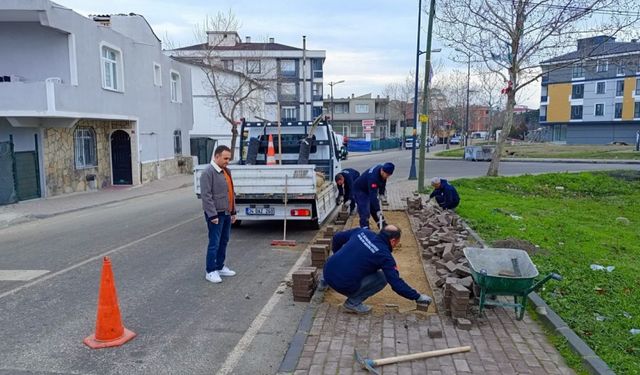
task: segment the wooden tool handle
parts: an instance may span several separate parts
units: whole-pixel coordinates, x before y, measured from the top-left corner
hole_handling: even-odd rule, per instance
[[[460,347],[457,347],[437,350],[411,354],[392,357],[382,359],[374,360],[374,366],[379,366],[413,360],[421,359],[440,356],[451,354],[466,352],[471,350],[471,346],[464,346]]]

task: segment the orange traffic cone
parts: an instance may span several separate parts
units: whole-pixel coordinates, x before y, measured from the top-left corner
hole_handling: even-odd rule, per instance
[[[276,164],[275,155],[275,151],[273,141],[273,137],[270,133],[268,140],[268,146],[266,162],[267,165],[274,165]]]
[[[137,335],[123,326],[119,309],[115,284],[111,264],[109,257],[104,257],[98,300],[96,326],[95,334],[89,336],[84,339],[84,343],[88,346],[94,349],[117,346],[119,346],[134,338]]]

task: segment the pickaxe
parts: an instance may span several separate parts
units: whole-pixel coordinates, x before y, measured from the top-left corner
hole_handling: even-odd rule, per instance
[[[424,352],[379,359],[375,360],[360,356],[356,349],[354,349],[354,358],[362,367],[372,373],[377,375],[381,374],[373,367],[378,367],[384,365],[414,360],[446,355],[471,351],[471,346],[463,346],[461,347],[457,347]]]

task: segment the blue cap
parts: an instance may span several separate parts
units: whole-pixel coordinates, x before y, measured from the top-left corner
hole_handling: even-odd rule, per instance
[[[383,171],[388,174],[393,174],[395,167],[394,163],[388,162],[382,166],[382,171]]]

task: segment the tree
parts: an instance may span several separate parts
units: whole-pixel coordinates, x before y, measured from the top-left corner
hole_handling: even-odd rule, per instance
[[[389,103],[391,114],[391,118],[400,118],[402,123],[403,130],[402,131],[402,144],[404,146],[407,123],[407,112],[409,109],[409,102],[413,100],[414,96],[414,84],[415,76],[414,72],[410,71],[404,81],[387,84],[382,91],[383,95],[389,98]]]
[[[489,70],[500,75],[504,81],[504,93],[507,97],[505,122],[487,173],[488,176],[497,176],[501,156],[505,140],[511,130],[513,123],[513,109],[516,103],[516,94],[528,85],[535,82],[544,73],[538,69],[539,61],[562,54],[572,45],[579,35],[588,35],[603,34],[614,35],[625,27],[638,22],[637,0],[460,0],[443,2],[438,16],[439,26],[438,34],[444,39],[483,62]]]

